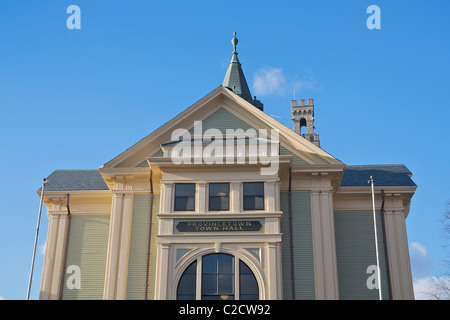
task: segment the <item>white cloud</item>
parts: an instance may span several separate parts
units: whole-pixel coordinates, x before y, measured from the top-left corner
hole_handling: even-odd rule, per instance
[[[449,291],[450,285],[450,277],[441,277],[431,276],[426,278],[415,279],[413,282],[415,298],[417,300],[434,300],[438,298],[441,299],[446,299],[446,300],[450,299],[450,295]]]
[[[427,250],[425,246],[420,243],[416,242],[412,242],[409,247],[410,255],[410,259],[413,277],[413,278],[418,279],[427,277],[434,274],[432,261],[431,261]]]
[[[317,83],[309,71],[310,77],[308,80],[301,80],[294,78],[289,78],[285,76],[281,68],[266,67],[260,69],[254,74],[253,81],[253,91],[256,96],[279,95],[293,94],[294,91],[300,93],[306,90],[315,90]]]
[[[428,254],[426,248],[421,244],[417,242],[412,242],[410,246],[410,250],[412,254],[416,254],[424,258],[427,257]]]
[[[268,67],[270,68],[262,68],[257,71],[254,76],[253,83],[254,93],[258,96],[270,95],[274,94],[279,95],[285,94],[284,93],[286,82],[282,69]]]

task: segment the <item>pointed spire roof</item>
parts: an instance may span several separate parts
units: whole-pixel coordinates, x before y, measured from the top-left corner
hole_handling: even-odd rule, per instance
[[[262,110],[264,105],[258,100],[256,100],[256,97],[253,99],[251,94],[243,72],[241,65],[238,58],[238,54],[236,48],[238,41],[236,37],[236,32],[234,32],[234,37],[231,41],[233,45],[234,50],[233,50],[231,62],[229,64],[222,86],[223,86],[233,91],[233,92]]]

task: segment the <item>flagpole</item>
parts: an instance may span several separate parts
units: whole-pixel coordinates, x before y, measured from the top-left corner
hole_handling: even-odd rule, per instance
[[[381,279],[379,259],[378,243],[377,234],[376,217],[375,204],[374,187],[374,183],[373,176],[370,176],[371,189],[372,195],[373,218],[374,233],[375,239],[376,260],[377,266],[377,278],[378,282],[379,300],[382,300]]]
[[[42,208],[43,199],[45,184],[47,180],[44,177],[41,190],[40,201],[38,217],[36,230],[34,246],[32,260],[30,273],[28,287],[27,295],[26,300],[29,300],[30,292],[31,288],[32,278],[34,266],[35,257],[37,244],[39,230],[40,220]]]

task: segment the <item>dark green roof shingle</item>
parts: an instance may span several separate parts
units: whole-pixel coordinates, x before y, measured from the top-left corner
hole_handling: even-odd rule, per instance
[[[102,177],[98,170],[56,170],[47,177],[47,183],[46,181],[45,191],[62,191],[85,190],[108,190],[108,187]]]
[[[411,178],[411,173],[407,167],[401,164],[396,165],[355,165],[347,166],[344,171],[343,177],[341,181],[341,187],[356,186],[370,186],[368,181],[372,175],[373,177],[375,186],[416,186],[416,185]]]

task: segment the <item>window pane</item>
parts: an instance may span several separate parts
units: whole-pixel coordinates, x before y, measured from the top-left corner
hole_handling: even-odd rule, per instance
[[[246,264],[241,261],[240,262],[240,274],[253,274],[252,272]]]
[[[253,274],[241,274],[240,277],[240,294],[257,294],[258,292],[258,286],[255,278]]]
[[[264,183],[254,183],[254,195],[264,195]]]
[[[175,199],[175,203],[174,210],[177,211],[191,211],[195,210],[195,201],[194,197],[176,197]]]
[[[209,200],[209,210],[214,211],[221,210],[221,199],[218,197],[211,197]]]
[[[221,273],[233,273],[233,260],[234,260],[232,256],[224,254],[220,254],[218,257],[218,267],[219,265],[218,272]]]
[[[177,290],[177,299],[182,300],[195,300],[196,296],[196,275],[197,263],[193,262],[185,271],[182,276],[179,282]]]
[[[217,283],[218,283],[217,278],[218,276],[214,274],[204,274],[202,277],[202,293],[203,295],[216,294],[218,293]]]
[[[185,210],[188,211],[193,211],[195,208],[195,201],[194,197],[187,197],[189,198],[185,198],[187,199],[186,206]]]
[[[220,184],[210,184],[209,187],[209,195],[212,196],[218,196],[220,192]]]
[[[264,209],[264,197],[256,196],[255,195],[254,202],[254,209],[256,210],[260,210]]]
[[[244,210],[263,210],[264,208],[264,183],[262,182],[258,182],[256,183],[244,183]]]
[[[186,184],[182,183],[180,184],[175,184],[175,196],[194,196],[195,194],[195,184],[190,184],[192,183]]]
[[[229,210],[229,198],[227,197],[222,197],[221,199],[220,197],[221,205],[221,210]]]
[[[187,198],[176,198],[175,200],[175,204],[174,209],[177,211],[182,211],[186,208]]]
[[[185,185],[183,184],[176,184],[175,187],[175,196],[186,196],[185,187]]]
[[[212,183],[210,184],[209,185],[209,210],[213,211],[224,210],[229,210],[229,183]]]
[[[197,264],[195,261],[194,263],[193,263],[185,270],[184,274],[194,274],[194,275],[196,274]]]
[[[196,282],[196,275],[190,274],[186,275],[186,273],[180,280],[178,287],[178,294],[195,294]]]
[[[229,210],[229,198],[227,197],[210,197],[209,202],[209,210],[212,211],[225,210]]]
[[[203,270],[201,271],[205,274],[208,274],[217,273],[217,255],[215,254],[209,254],[211,255],[204,256],[202,262]]]
[[[229,194],[229,188],[230,188],[228,183],[223,183],[225,184],[220,184],[220,195],[223,196],[227,196],[228,198]]]
[[[240,261],[239,263],[240,275],[239,282],[240,280],[240,300],[255,300],[259,298],[259,291],[257,282],[255,277],[253,273],[250,269],[244,262]]]
[[[264,183],[262,182],[257,182],[255,183],[244,183],[244,196],[260,195],[264,195]]]
[[[250,197],[246,196],[245,198],[244,196],[244,210],[255,210],[255,204],[254,197]]]
[[[219,285],[218,289],[218,293],[221,294],[232,294],[233,292],[233,275],[227,275],[229,274],[224,275],[220,274],[218,280],[219,280],[218,285]]]
[[[177,197],[175,200],[175,211],[191,211],[195,209],[195,202],[193,197]]]
[[[244,195],[253,195],[253,183],[244,183],[243,187]]]
[[[210,185],[209,183],[210,189],[210,196],[228,196],[229,194],[229,183],[211,183]]]

